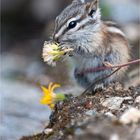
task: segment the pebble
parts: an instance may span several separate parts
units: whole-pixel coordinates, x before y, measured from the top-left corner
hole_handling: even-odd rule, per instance
[[[102,104],[103,106],[109,108],[107,109],[115,110],[119,110],[121,106],[121,105],[123,102],[124,101],[130,101],[128,102],[132,101],[133,98],[131,97],[111,97],[102,102]]]
[[[97,114],[96,110],[89,110],[85,112],[86,115],[91,116],[95,116]]]
[[[117,134],[113,134],[110,136],[110,140],[120,140],[119,136]]]
[[[124,124],[137,123],[139,120],[140,122],[140,110],[139,110],[135,108],[130,108],[130,109],[124,112],[120,118],[120,122]]]
[[[75,135],[78,135],[76,136],[84,134],[84,132],[81,128],[77,128],[75,131]]]
[[[139,103],[140,105],[140,96],[138,96],[137,98],[136,96],[135,103]]]
[[[116,116],[110,112],[106,112],[105,115],[111,118],[116,118]]]
[[[44,131],[45,134],[47,135],[53,132],[53,129],[49,128],[46,128]]]
[[[112,110],[119,110],[121,105],[124,100],[124,98],[122,97],[111,97],[107,99],[102,103],[103,106],[108,108]]]

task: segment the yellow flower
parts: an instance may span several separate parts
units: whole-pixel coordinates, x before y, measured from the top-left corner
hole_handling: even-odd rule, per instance
[[[40,101],[41,104],[46,104],[52,109],[53,109],[56,102],[62,100],[66,99],[65,98],[64,94],[60,93],[56,93],[58,94],[54,93],[54,89],[60,87],[60,86],[61,85],[57,84],[50,83],[48,87],[49,88],[47,88],[43,86],[41,86],[42,92],[43,90],[44,95],[42,99]]]
[[[56,64],[56,60],[57,62],[63,55],[64,57],[64,54],[73,50],[74,49],[62,49],[58,43],[54,43],[45,41],[43,49],[43,54],[42,54],[44,61],[45,62],[46,62],[50,65],[55,65]]]

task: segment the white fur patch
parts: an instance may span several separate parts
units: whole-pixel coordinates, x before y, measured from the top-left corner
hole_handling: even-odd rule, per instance
[[[55,38],[58,38],[61,34],[62,36],[63,31],[68,27],[65,25],[62,27],[61,28],[58,32],[58,33],[55,34]]]
[[[119,29],[115,27],[108,27],[108,31],[113,33],[122,34],[120,35],[125,36],[125,34]]]

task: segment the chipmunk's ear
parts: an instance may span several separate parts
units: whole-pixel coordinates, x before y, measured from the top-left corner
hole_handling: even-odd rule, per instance
[[[85,7],[86,5],[86,11],[87,11],[89,16],[93,17],[93,16],[96,12],[99,6],[99,0],[94,0],[91,2],[86,3]]]
[[[81,3],[81,4],[86,2],[84,1],[86,0],[73,0],[72,3]]]

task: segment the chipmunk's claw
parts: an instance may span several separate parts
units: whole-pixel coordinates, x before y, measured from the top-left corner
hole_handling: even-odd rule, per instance
[[[102,91],[104,88],[104,84],[102,82],[101,84],[97,84],[93,89],[92,92],[94,93],[98,91]]]

